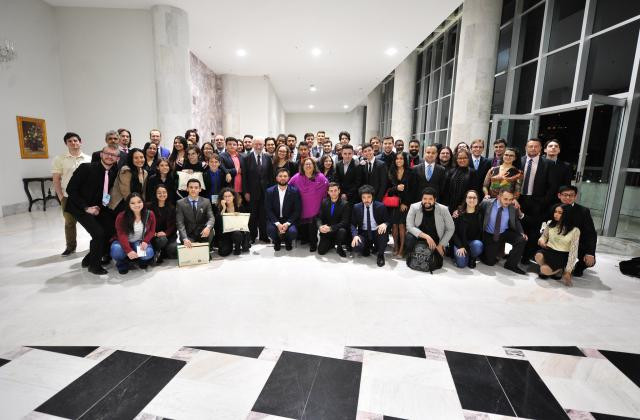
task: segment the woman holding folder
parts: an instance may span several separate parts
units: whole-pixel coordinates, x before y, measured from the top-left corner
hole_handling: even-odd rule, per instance
[[[248,252],[249,248],[249,231],[237,231],[221,233],[218,248],[218,252],[220,256],[228,256],[233,252],[234,255],[239,255],[243,252]],[[219,232],[224,232],[225,215],[232,215],[239,212],[240,198],[237,192],[227,187],[220,190],[218,202],[218,208],[221,217],[217,219],[221,221],[222,225],[216,229]]]

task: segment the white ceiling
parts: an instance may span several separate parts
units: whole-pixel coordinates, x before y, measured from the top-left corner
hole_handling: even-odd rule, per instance
[[[217,74],[266,75],[270,78],[286,112],[345,112],[357,105],[365,103],[367,94],[387,75],[460,4],[461,0],[339,0],[308,1],[302,0],[165,0],[161,3],[155,0],[46,0],[50,5],[59,6],[146,9],[156,4],[166,4],[181,8],[188,13],[191,50]],[[315,58],[311,53],[312,48],[321,48],[322,54]],[[246,49],[247,55],[241,58],[236,55],[236,49]],[[394,47],[398,52],[393,56],[386,55],[385,50]],[[309,89],[312,83],[318,90],[312,93]]]

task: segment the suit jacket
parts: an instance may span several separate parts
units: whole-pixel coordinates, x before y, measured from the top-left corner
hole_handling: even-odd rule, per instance
[[[280,202],[279,198],[278,185],[274,185],[266,189],[265,202],[267,222],[272,224],[281,223],[297,224],[301,214],[301,198],[298,189],[294,186],[288,185],[283,202],[282,213],[282,219],[280,216]]]
[[[476,176],[474,188],[478,193],[478,197],[483,197],[483,184],[487,173],[491,168],[492,160],[485,157],[481,155],[478,167],[479,168],[475,170]],[[473,155],[469,164],[469,165],[475,169],[473,158]]]
[[[493,199],[483,200],[481,204],[480,203],[480,208],[483,214],[483,232],[487,232],[487,226],[490,219],[492,208],[497,199],[498,198],[491,198]],[[511,205],[508,208],[509,219],[509,223],[508,225],[509,229],[514,231],[520,234],[524,233],[522,226],[519,219],[517,217],[515,206]]]
[[[572,175],[573,170],[571,165],[567,162],[562,161],[558,160],[554,161],[549,160],[549,170],[550,178],[552,185],[551,189],[554,197],[556,195],[560,187],[564,185],[571,185]]]
[[[332,202],[330,198],[328,197],[322,201],[318,218],[316,219],[318,228],[319,226],[326,225],[330,226],[332,233],[342,228],[347,229],[349,228],[351,212],[351,205],[346,201],[339,198],[335,204],[333,217],[331,214],[331,206]]]
[[[387,172],[388,169],[383,160],[375,158],[372,167],[371,174],[368,173],[367,168],[369,162],[365,160],[363,165],[361,165],[361,185],[371,185],[375,191],[374,200],[381,202],[384,196],[386,191],[388,175]]]
[[[550,177],[550,172],[551,162],[540,155],[537,169],[533,183],[533,187],[531,193],[532,196],[539,199],[543,199],[550,204],[552,197],[556,194],[552,190],[552,184]],[[521,168],[523,171],[523,181],[522,188],[523,196],[527,186],[524,183],[524,177],[526,177],[526,166],[528,157],[526,154],[521,159]]]
[[[446,171],[444,167],[438,164],[434,164],[433,174],[428,182],[426,178],[426,162],[423,161],[412,169],[413,174],[412,197],[412,202],[421,201],[422,192],[427,186],[435,189],[439,197],[441,197],[444,191],[444,187],[446,180]]]
[[[231,182],[228,184],[231,186],[235,185],[235,176],[237,175],[237,171],[233,162],[231,155],[225,151],[219,155],[221,163],[221,166],[224,170],[224,172],[230,174],[232,178]],[[241,175],[243,179],[243,187],[244,185],[244,179],[246,176],[246,164],[245,157],[240,153],[238,153],[237,156],[239,160],[240,164],[241,171]]]
[[[392,152],[387,155],[383,154],[385,153],[383,152],[376,156],[376,159],[381,161],[385,163],[387,167],[387,170],[394,164],[396,153],[392,151]]]
[[[176,225],[182,241],[186,239],[195,240],[199,240],[201,231],[206,227],[212,230],[215,223],[215,219],[210,200],[202,197],[198,197],[197,208],[195,215],[188,197],[186,197],[177,201],[176,208]]]
[[[341,192],[347,195],[348,203],[355,204],[358,200],[358,188],[362,185],[361,178],[362,174],[359,163],[356,159],[352,159],[348,166],[346,175],[344,170],[345,166],[343,161],[339,161],[336,165],[335,170],[335,179],[340,185]]]
[[[104,179],[105,168],[99,161],[92,163],[83,163],[75,170],[67,186],[68,201],[65,210],[76,216],[84,215],[86,207],[98,206],[104,209],[102,203]],[[118,172],[115,165],[109,169],[109,191],[111,191]]]
[[[413,163],[413,167],[417,166],[418,165],[423,162],[423,160],[420,156],[419,154],[414,157],[409,154],[407,154],[407,156],[410,169],[411,168]]]
[[[351,218],[351,232],[352,236],[356,236],[359,230],[364,232],[366,227],[365,227],[363,222],[364,212],[364,204],[361,201],[353,206]],[[377,225],[385,224],[389,225],[389,216],[385,206],[380,201],[375,201],[372,203],[373,209],[373,216]]]
[[[264,193],[267,188],[274,184],[272,174],[273,170],[271,157],[264,152],[261,155],[261,166],[259,167],[257,163],[255,153],[251,151],[245,159],[245,170],[243,178],[243,191],[251,194],[251,200],[260,198]]]
[[[438,245],[447,246],[455,230],[454,222],[447,207],[436,202],[434,209],[434,220],[437,233],[440,240]],[[406,223],[407,232],[418,238],[421,232],[420,227],[422,223],[423,213],[422,202],[418,201],[410,206],[407,214]]]

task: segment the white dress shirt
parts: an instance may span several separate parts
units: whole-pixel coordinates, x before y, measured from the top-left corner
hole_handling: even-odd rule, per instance
[[[280,212],[279,217],[282,218],[283,216],[283,208],[284,200],[286,193],[287,189],[286,188],[283,190],[278,187],[279,198],[280,206]],[[280,223],[275,223],[278,224]]]
[[[523,176],[526,176],[527,167],[529,164],[529,160],[533,160],[527,186],[525,186],[524,192],[529,194],[525,195],[533,195],[533,189],[535,176],[537,171],[537,167],[539,162],[540,156],[537,156],[533,158],[527,156],[524,167],[524,171]]]
[[[363,218],[363,230],[366,230],[367,224],[367,211],[371,212],[370,213],[370,222],[371,226],[370,227],[371,231],[372,231],[376,230],[378,225],[377,224],[375,220],[373,209],[373,204],[372,204],[368,206],[364,205]]]

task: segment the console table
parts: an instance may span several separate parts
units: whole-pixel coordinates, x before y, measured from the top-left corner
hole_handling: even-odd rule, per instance
[[[35,177],[33,178],[24,178],[22,179],[25,192],[29,201],[29,207],[28,209],[31,213],[32,206],[35,202],[39,201],[43,201],[43,210],[46,211],[46,202],[52,199],[56,200],[60,205],[60,201],[56,195],[51,195],[51,189],[49,188],[45,196],[45,182],[52,182],[52,177]],[[39,182],[41,187],[42,198],[33,198],[31,194],[29,188],[29,184],[32,182]]]

